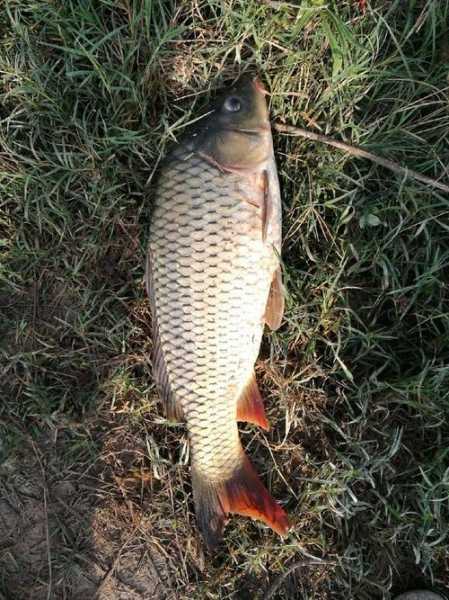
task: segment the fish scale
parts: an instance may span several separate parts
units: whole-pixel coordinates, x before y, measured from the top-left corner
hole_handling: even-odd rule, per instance
[[[241,446],[237,424],[239,400],[252,377],[264,327],[266,306],[274,274],[279,265],[280,233],[280,205],[276,194],[266,239],[264,232],[265,207],[264,174],[277,186],[272,150],[268,157],[271,162],[246,172],[224,169],[207,155],[180,145],[164,165],[159,179],[152,218],[148,254],[148,284],[154,327],[154,347],[153,372],[170,415],[186,419],[191,450],[194,497],[201,528],[207,540],[220,531],[226,512],[234,511],[249,514],[236,507],[238,493],[224,488],[236,478],[236,490],[240,484],[246,504],[258,504],[257,515],[276,528],[275,517],[282,520],[283,514],[253,473]],[[249,478],[253,477],[253,490],[247,491],[238,479],[245,469]],[[271,514],[259,516],[264,510]]]

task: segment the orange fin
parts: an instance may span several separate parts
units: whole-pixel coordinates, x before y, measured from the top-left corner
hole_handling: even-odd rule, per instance
[[[252,464],[242,450],[242,461],[240,466],[229,480],[222,482],[217,482],[205,479],[201,474],[193,469],[192,474],[192,479],[197,521],[198,525],[207,545],[212,549],[218,544],[221,539],[227,515],[233,513],[249,517],[263,522],[280,535],[284,535],[288,532],[289,526],[287,516],[284,510],[272,497],[259,478]]]
[[[249,422],[258,425],[268,431],[270,427],[266,417],[262,397],[258,388],[254,372],[252,374],[238,400],[237,409],[237,421]]]
[[[281,324],[284,312],[284,306],[285,302],[284,297],[284,290],[282,282],[282,274],[281,269],[279,266],[274,273],[270,289],[265,312],[265,321],[271,330],[277,330]]]
[[[234,513],[250,517],[257,520],[261,520],[280,535],[284,535],[288,532],[289,526],[287,516],[283,509],[272,497],[259,478],[253,466],[247,456],[243,453],[243,461],[241,466],[232,479],[226,483],[225,489],[221,499],[225,512]]]

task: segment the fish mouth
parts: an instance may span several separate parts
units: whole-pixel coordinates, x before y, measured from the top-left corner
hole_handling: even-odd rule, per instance
[[[271,128],[269,124],[266,125],[254,128],[224,128],[225,131],[229,131],[239,133],[243,133],[251,135],[256,135],[265,134],[271,131]]]
[[[252,83],[256,90],[260,93],[264,95],[269,95],[269,93],[263,85],[261,81],[258,77],[255,77],[252,81]]]

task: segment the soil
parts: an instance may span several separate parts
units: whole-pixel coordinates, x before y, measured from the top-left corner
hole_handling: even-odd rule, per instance
[[[131,520],[129,506],[92,484],[95,479],[88,473],[83,475],[72,465],[64,472],[57,452],[58,446],[46,440],[41,445],[25,444],[15,456],[0,464],[0,599],[12,600],[44,600],[51,599],[84,600],[92,599],[105,600],[168,599],[174,596],[167,582],[169,575],[166,561],[162,553],[150,543],[141,543],[151,525],[134,506]]]

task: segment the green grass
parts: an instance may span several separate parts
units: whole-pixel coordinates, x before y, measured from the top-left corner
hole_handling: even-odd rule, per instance
[[[138,556],[146,565],[152,552],[165,559],[170,576],[163,576],[167,597],[255,599],[296,562],[319,556],[326,564],[297,568],[280,583],[274,598],[386,598],[410,587],[425,586],[440,590],[449,585],[449,196],[319,144],[276,134],[275,145],[284,203],[283,258],[288,295],[285,322],[279,333],[267,333],[257,370],[273,429],[268,435],[243,426],[243,441],[277,498],[284,502],[294,526],[286,541],[243,519],[232,519],[220,554],[204,558],[194,523],[184,428],[170,426],[163,417],[147,361],[151,348],[149,308],[141,281],[156,169],[169,144],[199,113],[216,89],[241,72],[258,71],[269,90],[272,119],[300,125],[364,147],[429,176],[449,182],[449,87],[448,0],[373,1],[363,14],[357,1],[304,0],[290,3],[246,1],[78,0],[7,0],[0,6],[0,382],[0,500],[17,504],[23,495],[19,476],[32,479],[35,497],[47,485],[50,511],[50,548],[42,547],[52,561],[52,598],[76,598],[79,572],[88,570],[95,587],[131,533],[122,563]],[[11,533],[0,546],[0,598],[47,597],[48,564],[30,566],[27,582],[19,574],[22,557]],[[55,486],[63,480],[74,487],[62,514]],[[35,452],[41,452],[45,475],[41,479]],[[104,598],[117,598],[117,590],[105,590]]]

